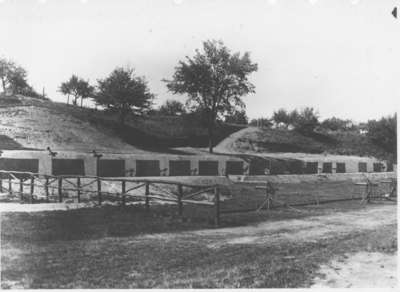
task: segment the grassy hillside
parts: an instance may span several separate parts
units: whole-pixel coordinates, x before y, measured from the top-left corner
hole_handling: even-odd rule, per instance
[[[114,114],[96,110],[76,107],[60,103],[19,96],[13,97],[0,97],[0,136],[0,149],[44,149],[48,146],[54,149],[65,150],[90,151],[94,148],[104,151],[141,153],[147,151],[174,152],[170,147],[207,147],[207,133],[197,120],[187,116],[181,117],[172,117],[154,116],[143,118],[139,117],[128,119],[125,126],[121,126],[118,122],[118,117]],[[240,128],[240,126],[221,124],[216,131],[216,144]]]
[[[120,125],[116,114],[84,108],[43,100],[19,96],[13,97],[0,97],[0,149],[44,149],[48,146],[54,149],[63,150],[90,151],[94,148],[105,152],[126,153],[135,153],[156,152],[184,154],[190,152],[190,147],[207,147],[208,139],[206,128],[202,127],[198,118],[188,115],[172,117],[162,116],[139,117],[127,119],[125,126]],[[383,150],[373,144],[364,136],[355,131],[315,133],[311,136],[305,136],[295,131],[280,129],[263,129],[227,124],[219,124],[215,132],[216,153],[276,153],[283,152],[320,154],[318,153],[366,156],[381,156]],[[183,150],[186,146],[189,150]]]
[[[356,131],[348,131],[324,132],[315,133],[309,136],[305,136],[293,130],[279,129],[268,129],[250,128],[246,131],[242,131],[244,134],[235,137],[226,148],[240,153],[249,152],[261,153],[264,152],[297,152],[318,154],[322,153],[344,155],[371,156],[380,156],[384,151],[382,149],[370,142],[366,136],[360,134]]]

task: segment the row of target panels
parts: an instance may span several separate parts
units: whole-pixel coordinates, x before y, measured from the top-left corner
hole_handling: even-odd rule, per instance
[[[347,171],[345,162],[322,162],[324,163],[296,161],[283,163],[274,161],[273,163],[267,160],[246,162],[238,160],[227,160],[223,161],[215,160],[199,160],[194,163],[190,160],[169,160],[165,168],[160,167],[160,160],[135,160],[136,168],[127,168],[124,159],[100,159],[93,173],[97,174],[101,177],[113,177],[136,176],[140,177],[151,176],[189,176],[193,175],[206,176],[233,175],[295,174],[339,173],[354,172],[364,172],[371,171],[376,172],[389,171],[393,171],[393,167],[388,166],[386,170],[384,164],[379,162],[373,163],[372,168],[368,169],[366,162],[358,162],[358,170]],[[43,173],[51,175],[85,175],[85,161],[82,159],[67,159],[53,158],[51,165],[51,173]],[[0,170],[23,171],[37,173],[39,172],[39,159],[0,158]]]

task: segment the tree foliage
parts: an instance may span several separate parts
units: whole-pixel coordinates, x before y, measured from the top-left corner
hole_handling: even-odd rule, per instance
[[[138,77],[133,74],[133,69],[129,68],[117,68],[106,78],[98,81],[98,91],[95,96],[96,103],[119,113],[121,125],[122,123],[123,125],[128,114],[141,114],[150,109],[154,96],[150,91],[144,77]]]
[[[90,97],[93,97],[94,93],[94,87],[89,84],[89,82],[75,75],[72,75],[68,81],[61,83],[59,90],[62,94],[67,95],[67,105],[69,102],[69,96],[71,95],[74,97],[73,104],[76,105],[79,98],[81,101],[81,106],[82,108],[83,100]]]
[[[297,112],[299,113],[295,114],[296,117],[293,122],[294,129],[299,132],[306,135],[311,134],[313,133],[315,129],[319,124],[319,116],[317,112],[311,107],[307,107]]]
[[[353,128],[354,128],[353,124],[351,120],[344,120],[339,118],[333,117],[332,118],[324,119],[326,120],[322,121],[321,126],[323,129],[334,131],[343,130],[343,131],[352,129]]]
[[[265,118],[261,117],[263,118],[253,119],[251,120],[249,124],[252,126],[256,126],[262,128],[271,128],[273,125],[273,120],[269,118]]]
[[[29,96],[34,97],[41,97],[28,83],[27,78],[27,71],[22,67],[18,65],[14,62],[0,57],[0,77],[2,88],[4,94],[9,93],[13,95],[16,94],[20,94]]]
[[[235,111],[235,112],[225,116],[225,122],[230,123],[247,125],[248,123],[248,118],[245,110],[238,110],[240,111]]]
[[[279,126],[283,125],[284,127],[288,128],[288,125],[289,127],[291,121],[290,118],[290,114],[284,109],[282,108],[278,110],[273,112],[273,114],[272,118],[276,125]]]
[[[209,139],[209,151],[212,152],[213,146],[213,133],[216,125],[216,121],[226,115],[234,112],[245,107],[241,97],[253,92],[255,88],[248,78],[251,73],[257,71],[257,64],[251,62],[249,53],[247,52],[242,55],[239,53],[233,53],[224,45],[222,41],[208,40],[203,43],[203,51],[196,50],[194,57],[186,57],[186,61],[180,61],[176,67],[172,80],[164,80],[167,84],[167,89],[175,94],[188,94],[187,106],[190,110],[201,110],[205,114],[207,121],[207,127]]]
[[[167,100],[164,104],[160,106],[159,110],[159,114],[169,116],[175,116],[183,114],[186,112],[185,107],[185,106],[182,102],[175,100]]]
[[[392,116],[384,117],[379,120],[372,120],[368,121],[367,126],[367,136],[375,145],[379,146],[386,151],[389,155],[385,158],[389,160],[397,161],[397,113]]]

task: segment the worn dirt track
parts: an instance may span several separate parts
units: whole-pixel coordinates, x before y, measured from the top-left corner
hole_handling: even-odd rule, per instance
[[[207,240],[208,247],[215,248],[238,244],[247,244],[251,245],[256,244],[269,245],[278,244],[283,241],[304,242],[314,242],[322,239],[350,233],[377,229],[381,226],[396,224],[396,205],[374,205],[360,210],[349,212],[335,212],[322,216],[313,216],[300,219],[296,219],[268,222],[264,222],[253,226],[249,226],[215,229],[210,229],[188,232],[183,232],[179,234],[166,234],[150,235],[144,236],[145,238],[160,237],[178,239],[176,238],[191,236],[202,237]]]

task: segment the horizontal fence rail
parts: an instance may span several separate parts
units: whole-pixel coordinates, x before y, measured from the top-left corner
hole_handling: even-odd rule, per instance
[[[14,199],[20,202],[36,203],[63,202],[71,202],[96,201],[99,206],[105,201],[112,202],[117,202],[122,206],[129,204],[143,204],[148,211],[152,203],[165,203],[178,205],[178,215],[182,218],[184,205],[196,205],[210,207],[214,207],[214,221],[216,226],[220,224],[219,191],[219,186],[216,184],[203,185],[184,182],[178,182],[165,179],[142,177],[124,177],[118,178],[110,177],[59,175],[58,176],[27,172],[0,170],[0,193],[6,193],[9,199]]]
[[[280,207],[285,207],[295,211],[302,211],[295,207],[313,204],[317,205],[327,203],[351,200],[358,200],[362,203],[367,203],[375,199],[380,199],[397,202],[397,179],[376,177],[357,176],[356,181],[349,180],[343,181],[339,180],[333,181],[326,176],[321,175],[309,181],[287,181],[279,183],[278,179],[271,182],[272,177],[266,176],[262,178],[253,177],[254,181],[249,181],[247,177],[238,181],[232,181],[233,186],[226,186],[210,183],[206,185],[155,177],[108,177],[69,175],[49,175],[27,172],[0,170],[0,191],[9,200],[13,201],[33,203],[58,202],[89,202],[101,205],[106,202],[123,206],[135,204],[143,205],[148,212],[153,204],[171,204],[176,206],[178,215],[183,218],[184,205],[191,205],[200,209],[204,207],[209,211],[205,212],[211,215],[216,226],[220,225],[220,218],[221,214],[267,210]]]

